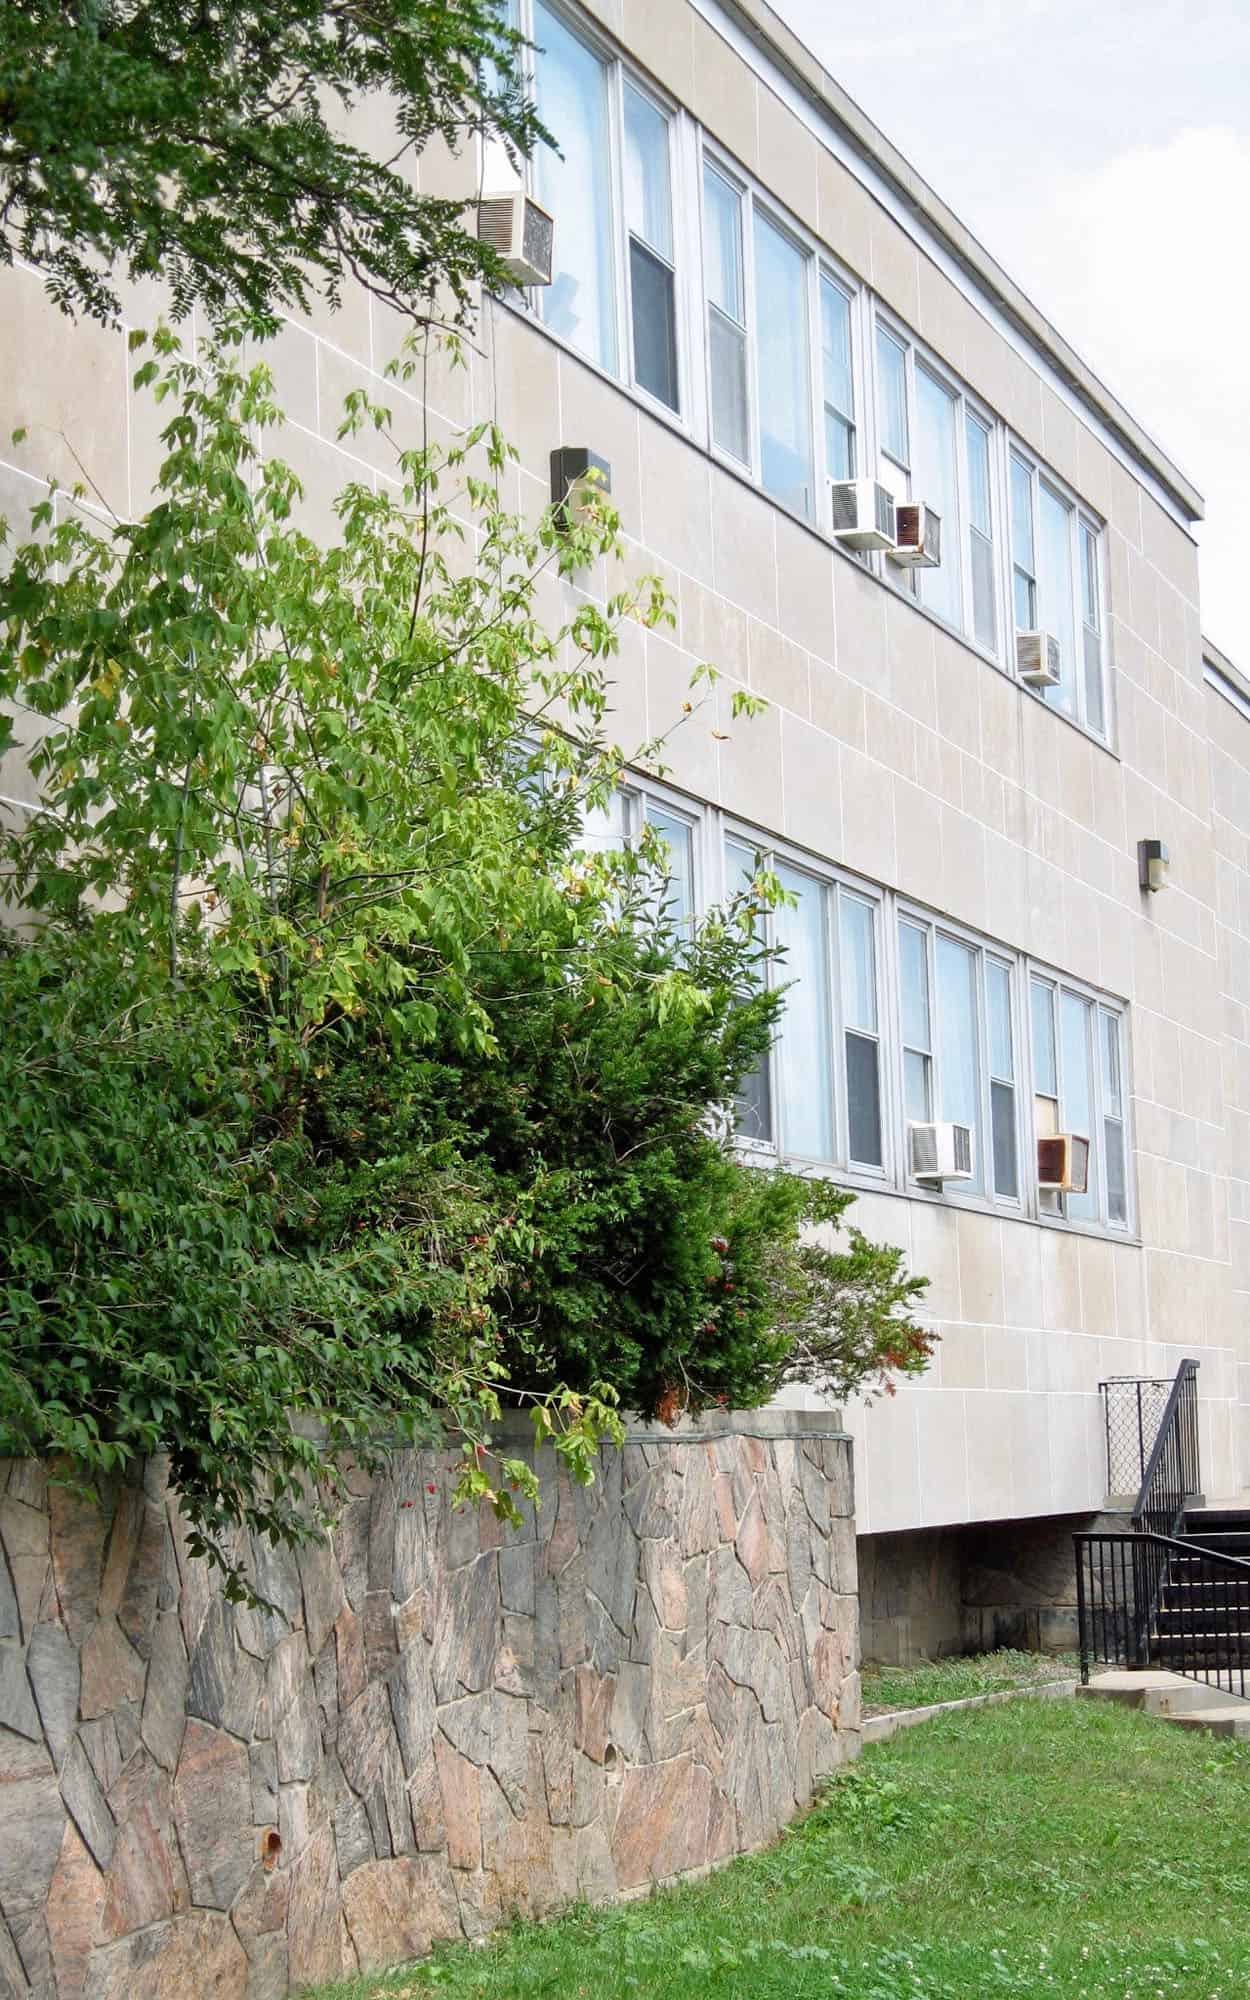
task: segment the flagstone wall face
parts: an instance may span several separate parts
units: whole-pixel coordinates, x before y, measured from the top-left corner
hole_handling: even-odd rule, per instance
[[[30,1462],[0,1464],[0,1995],[57,2000],[261,2000],[419,1955],[440,1939],[478,1936],[513,1914],[626,1895],[701,1870],[770,1839],[859,1742],[858,1619],[849,1444],[830,1417],[767,1413],[692,1435],[640,1432],[585,1491],[542,1462],[543,1504],[519,1533],[450,1503],[452,1459],[404,1452],[384,1479],[354,1478],[335,1533],[296,1556],[258,1545],[252,1560],[268,1612],[229,1605],[206,1565],[187,1556],[184,1526],[158,1460],[99,1509],[75,1500]]]

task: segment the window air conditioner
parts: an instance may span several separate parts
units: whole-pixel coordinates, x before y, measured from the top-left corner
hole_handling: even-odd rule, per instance
[[[1016,639],[1017,675],[1027,685],[1042,688],[1058,685],[1061,677],[1060,667],[1061,657],[1057,639],[1046,631],[1017,632]]]
[[[908,1129],[911,1176],[920,1183],[939,1185],[948,1181],[967,1181],[973,1179],[973,1129],[966,1124],[949,1123],[910,1123]]]
[[[1090,1143],[1086,1137],[1066,1133],[1038,1138],[1038,1189],[1046,1192],[1081,1193],[1087,1192]]]
[[[891,561],[898,565],[916,568],[933,568],[941,565],[941,518],[922,501],[896,506],[897,546],[889,552]]]
[[[543,286],[551,284],[553,275],[554,219],[521,189],[484,197],[478,206],[478,237],[496,251],[509,275],[521,286]]]
[[[887,488],[870,478],[831,483],[832,531],[834,539],[844,546],[857,551],[892,550],[896,547],[895,502]]]

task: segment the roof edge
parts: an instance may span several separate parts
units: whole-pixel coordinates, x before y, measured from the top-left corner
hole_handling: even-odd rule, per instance
[[[1150,471],[1192,523],[1204,519],[1205,506],[1201,492],[967,228],[765,0],[722,0],[748,35],[785,69],[792,81],[830,117],[891,185],[898,197],[941,239],[946,249],[1024,336],[1044,353],[1074,394],[1111,429],[1125,448]]]

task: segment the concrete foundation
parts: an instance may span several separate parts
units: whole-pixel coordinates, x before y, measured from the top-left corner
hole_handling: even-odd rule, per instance
[[[864,1660],[893,1664],[1007,1647],[1046,1652],[1075,1651],[1077,1636],[1073,1535],[1082,1532],[1120,1532],[1130,1527],[1127,1513],[1103,1512],[956,1526],[858,1538],[862,1643]]]

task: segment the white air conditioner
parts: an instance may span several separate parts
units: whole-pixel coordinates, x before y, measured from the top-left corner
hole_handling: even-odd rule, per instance
[[[1042,631],[1029,631],[1016,634],[1017,675],[1027,685],[1043,688],[1059,685],[1061,677],[1061,657],[1058,641],[1052,634]]]
[[[933,568],[941,565],[941,518],[923,501],[896,506],[896,545],[889,553],[891,562],[903,566],[917,568]]]
[[[511,277],[521,286],[545,286],[553,282],[554,222],[552,217],[522,190],[515,190],[484,197],[478,206],[478,237],[495,250]]]
[[[960,1123],[943,1122],[939,1123],[910,1123],[908,1128],[911,1177],[922,1183],[939,1185],[948,1181],[970,1181],[973,1177],[973,1129]]]
[[[833,538],[844,546],[858,551],[893,550],[896,544],[895,502],[888,489],[871,478],[830,483]]]
[[[1069,1133],[1040,1137],[1037,1142],[1039,1191],[1082,1194],[1087,1192],[1090,1144],[1087,1137]]]

